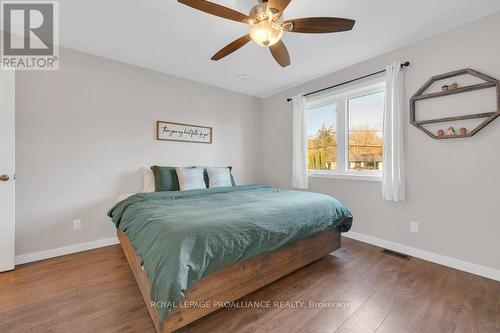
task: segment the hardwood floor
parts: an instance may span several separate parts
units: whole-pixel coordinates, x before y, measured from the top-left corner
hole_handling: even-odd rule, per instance
[[[187,327],[183,332],[361,332],[467,332],[500,332],[500,282],[487,279],[413,258],[409,261],[382,254],[379,248],[352,240],[343,238],[342,248],[335,253],[310,265],[243,299],[247,301],[312,301],[321,305],[338,303],[337,308],[294,309],[290,308],[232,308],[219,311]],[[136,332],[153,333],[154,329],[134,279],[119,245],[19,266],[12,272],[0,273],[0,332]]]

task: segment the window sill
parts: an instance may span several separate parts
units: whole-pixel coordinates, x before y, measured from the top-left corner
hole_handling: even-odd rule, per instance
[[[361,181],[378,182],[382,182],[382,176],[378,175],[356,174],[343,174],[315,172],[312,172],[308,174],[310,178],[324,178],[329,179],[350,180]]]

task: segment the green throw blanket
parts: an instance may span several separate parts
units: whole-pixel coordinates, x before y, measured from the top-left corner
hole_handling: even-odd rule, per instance
[[[117,228],[121,228],[129,238],[152,284],[151,298],[156,304],[162,322],[171,310],[173,305],[182,300],[190,287],[205,276],[226,266],[279,248],[286,244],[324,230],[337,227],[343,232],[349,231],[352,221],[352,216],[344,206],[332,197],[315,193],[281,190],[261,185],[248,185],[222,188],[205,189],[201,190],[146,193],[137,194],[115,205],[108,213]]]

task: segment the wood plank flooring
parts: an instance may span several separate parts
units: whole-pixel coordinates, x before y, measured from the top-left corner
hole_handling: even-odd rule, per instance
[[[409,261],[382,254],[379,248],[349,239],[343,238],[342,249],[244,298],[245,301],[311,301],[321,305],[337,303],[337,308],[320,307],[304,309],[276,307],[268,309],[258,308],[234,308],[221,310],[185,328],[182,332],[287,332],[343,332],[429,332],[500,333],[500,282],[487,279],[413,258]],[[19,266],[12,272],[0,273],[0,332],[107,332],[129,332],[154,333],[154,329],[134,279],[119,245]]]

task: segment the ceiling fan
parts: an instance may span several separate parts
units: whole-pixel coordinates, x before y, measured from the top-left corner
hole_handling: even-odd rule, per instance
[[[283,21],[283,13],[289,4],[291,0],[259,0],[259,4],[253,7],[248,16],[247,15],[223,6],[204,0],[178,0],[178,2],[207,13],[227,19],[252,25],[249,33],[232,42],[213,55],[211,60],[217,61],[227,56],[252,41],[263,47],[269,47],[271,53],[275,60],[283,67],[290,65],[290,57],[286,47],[281,39],[284,32],[307,33],[329,33],[353,30],[352,29],[356,21],[350,19],[325,17],[302,18]]]

